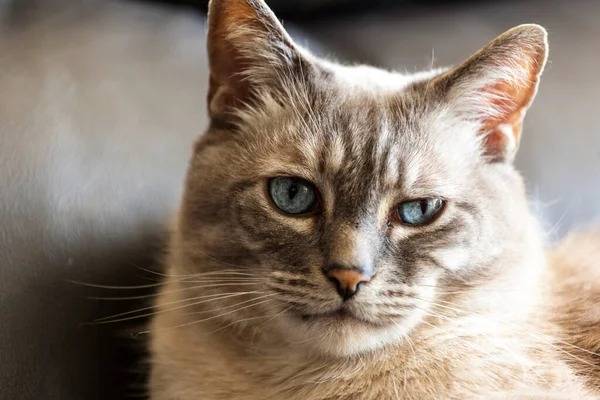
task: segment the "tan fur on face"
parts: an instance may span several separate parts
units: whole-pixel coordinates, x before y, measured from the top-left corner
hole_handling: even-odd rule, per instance
[[[152,376],[150,386],[152,400],[233,399],[474,399],[554,399],[593,398],[598,363],[588,351],[596,351],[599,342],[593,326],[598,316],[582,297],[570,296],[593,267],[587,258],[569,259],[561,248],[550,258],[558,267],[549,270],[538,225],[530,212],[520,176],[510,163],[518,144],[521,121],[534,96],[547,54],[545,30],[528,24],[507,32],[455,69],[407,76],[366,67],[342,66],[316,59],[293,43],[262,0],[212,0],[208,34],[212,73],[209,97],[212,126],[197,142],[190,166],[178,221],[174,229],[166,279],[152,326]],[[318,189],[319,202],[310,213],[299,217],[283,213],[269,198],[268,180],[284,175],[306,179]],[[373,276],[348,302],[343,302],[323,270],[333,264],[373,270]],[[404,225],[393,213],[401,202],[438,197],[446,202],[442,213],[432,223],[418,227]],[[581,271],[568,287],[558,288],[572,268]],[[600,240],[590,237],[583,250],[590,254]],[[587,285],[585,296],[599,296],[600,287]],[[581,245],[571,240],[567,248]]]

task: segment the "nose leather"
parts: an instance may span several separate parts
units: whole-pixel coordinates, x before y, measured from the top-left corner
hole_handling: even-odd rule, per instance
[[[335,284],[337,291],[344,301],[347,301],[357,293],[361,285],[369,282],[371,278],[370,274],[368,274],[361,269],[355,268],[346,268],[338,266],[333,266],[335,267],[328,268],[325,275]]]

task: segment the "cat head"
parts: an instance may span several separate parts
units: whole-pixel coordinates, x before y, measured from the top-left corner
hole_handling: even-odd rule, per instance
[[[183,273],[234,273],[236,283],[208,289],[217,293],[255,293],[244,306],[235,307],[230,298],[226,321],[255,327],[324,353],[340,355],[355,354],[398,341],[434,315],[445,314],[443,309],[433,309],[431,304],[450,293],[467,293],[524,263],[525,252],[532,243],[532,224],[521,180],[511,163],[518,147],[524,115],[534,97],[547,55],[546,31],[537,25],[522,25],[504,33],[456,68],[404,75],[364,66],[344,66],[321,60],[296,44],[262,0],[211,0],[209,13],[208,48],[211,72],[208,100],[211,123],[206,133],[197,141],[190,166],[176,237],[175,256]]]

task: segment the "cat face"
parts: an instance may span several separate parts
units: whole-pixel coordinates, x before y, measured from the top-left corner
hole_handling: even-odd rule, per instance
[[[518,143],[523,116],[534,95],[546,55],[545,32],[537,26],[522,26],[509,31],[454,70],[441,70],[406,76],[361,66],[341,66],[317,59],[294,44],[261,0],[212,1],[209,17],[209,51],[212,73],[209,100],[212,123],[207,133],[198,141],[188,175],[178,230],[182,261],[188,274],[234,268],[249,278],[244,290],[259,293],[266,299],[226,317],[233,322],[256,319],[256,327],[325,353],[339,355],[359,353],[399,340],[443,311],[430,307],[433,301],[478,285],[503,272],[500,266],[518,259],[530,219],[519,176],[510,164]],[[232,290],[212,288],[217,293]]]

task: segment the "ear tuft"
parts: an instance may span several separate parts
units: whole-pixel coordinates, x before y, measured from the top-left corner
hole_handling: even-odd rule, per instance
[[[442,87],[450,104],[462,117],[479,122],[484,154],[492,161],[512,160],[518,147],[524,116],[535,96],[539,82],[547,57],[547,33],[540,25],[528,24],[516,27],[504,33],[456,68],[436,79],[436,83]]]

